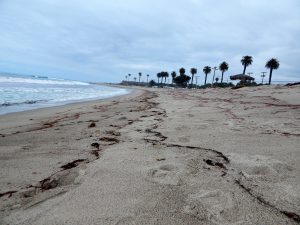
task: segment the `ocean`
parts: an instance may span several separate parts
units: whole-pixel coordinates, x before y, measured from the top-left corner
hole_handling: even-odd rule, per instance
[[[40,108],[62,105],[74,102],[78,102],[88,100],[102,99],[127,94],[129,91],[125,89],[97,85],[89,83],[83,82],[37,76],[24,76],[8,74],[0,74],[0,115],[7,114],[7,113],[23,111]]]

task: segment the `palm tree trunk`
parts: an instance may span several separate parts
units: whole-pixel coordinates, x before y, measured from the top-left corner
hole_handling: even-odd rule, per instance
[[[221,85],[223,82],[223,77],[224,71],[222,71],[221,81]]]
[[[271,67],[269,77],[269,86],[271,83],[272,77],[272,73],[273,69]]]
[[[192,74],[191,87],[192,89],[193,85],[193,81],[194,75]]]
[[[205,80],[205,84],[203,85],[206,85],[207,81],[207,75],[206,73]]]
[[[246,64],[244,67],[243,74],[245,74],[246,70],[246,66],[247,68]]]

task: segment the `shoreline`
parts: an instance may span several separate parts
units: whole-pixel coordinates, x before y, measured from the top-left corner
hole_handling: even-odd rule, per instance
[[[15,224],[113,224],[228,224],[236,223],[252,224],[256,221],[262,224],[299,224],[300,196],[299,182],[300,171],[299,162],[300,158],[299,127],[300,104],[299,99],[300,87],[266,87],[245,88],[236,90],[222,89],[190,90],[151,89],[135,88],[134,93],[114,99],[79,103],[47,109],[41,109],[18,113],[5,117],[0,116],[0,158],[1,162],[0,185],[1,189],[0,223]]]
[[[60,102],[56,102],[42,101],[39,100],[35,101],[35,99],[33,104],[26,104],[25,102],[20,104],[18,103],[16,107],[16,105],[2,106],[4,110],[4,112],[0,112],[0,116],[5,115],[12,113],[23,112],[28,111],[45,108],[57,107],[66,105],[71,104],[85,102],[95,101],[109,99],[126,95],[130,94],[130,92],[125,94],[119,94],[112,96],[107,97],[107,96],[104,97],[88,98],[76,100],[69,100]],[[94,85],[106,87],[110,87],[111,86],[100,83],[91,83],[91,85]],[[16,109],[10,110],[6,109],[7,107],[12,107]],[[123,89],[127,92],[129,91],[129,89],[123,88],[121,89]],[[7,111],[6,113],[5,110]]]
[[[10,114],[14,114],[30,112],[37,110],[45,110],[50,109],[50,110],[55,108],[59,109],[61,107],[70,106],[66,108],[76,107],[76,105],[87,104],[95,102],[109,101],[116,100],[116,99],[128,96],[128,97],[133,96],[135,95],[137,90],[131,89],[130,90],[131,91],[125,94],[109,97],[97,99],[85,99],[73,101],[69,102],[70,101],[60,104],[56,105],[44,106],[39,108],[27,109],[22,111],[18,111],[6,113],[4,114],[0,114],[0,118],[3,116],[9,116]],[[127,90],[128,90],[130,89],[125,89]],[[106,85],[101,85],[104,86]],[[122,88],[124,89],[126,88]]]

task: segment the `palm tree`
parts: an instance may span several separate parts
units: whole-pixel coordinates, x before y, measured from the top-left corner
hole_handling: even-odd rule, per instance
[[[191,85],[191,87],[193,87],[193,83],[194,75],[197,74],[197,69],[195,68],[191,68],[190,73],[191,71],[192,76]]]
[[[165,76],[164,72],[162,72],[164,71],[160,72],[161,80],[160,84],[161,83],[162,85],[163,79]]]
[[[148,82],[149,74],[147,74],[147,84]]]
[[[135,83],[137,79],[135,76],[134,79]]]
[[[268,61],[267,62],[265,66],[266,68],[270,69],[269,80],[269,85],[271,84],[272,76],[272,74],[273,70],[277,70],[278,69],[280,65],[279,61],[275,58],[272,58]]]
[[[140,82],[140,81],[142,74],[141,72],[137,73],[139,74],[139,84]]]
[[[219,79],[217,76],[215,79],[216,83],[218,83]]]
[[[128,74],[129,80],[127,81],[130,81],[130,78],[131,74]]]
[[[166,78],[169,77],[169,73],[167,72],[163,72],[165,80],[165,85],[166,83]]]
[[[185,73],[185,69],[184,68],[180,68],[179,70],[180,76],[183,76]]]
[[[161,81],[159,82],[162,84],[164,76],[164,72],[162,72],[164,71],[160,72]]]
[[[252,56],[251,56],[245,55],[247,56],[243,56],[243,59],[242,57],[241,62],[244,67],[243,74],[245,74],[246,70],[247,67],[252,64],[253,61]]]
[[[162,78],[161,73],[157,73],[158,82],[159,84],[159,78],[161,78],[161,76]]]
[[[172,86],[174,82],[174,79],[176,76],[177,75],[175,71],[174,70],[171,74],[172,78]]]
[[[126,74],[125,78],[127,82],[127,80],[128,76]]]
[[[211,74],[211,67],[207,66],[206,65],[203,69],[203,71],[205,74],[205,81],[204,85],[206,85],[207,80],[207,76],[210,72]]]
[[[222,62],[219,66],[219,70],[222,71],[221,82],[222,84],[223,82],[223,78],[224,72],[226,72],[229,68],[229,67],[228,63],[224,61],[225,62]]]

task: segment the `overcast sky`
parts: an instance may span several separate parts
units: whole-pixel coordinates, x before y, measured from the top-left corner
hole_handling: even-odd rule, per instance
[[[253,65],[248,68],[246,72],[253,72],[255,77],[260,77],[260,72],[267,71],[264,67],[267,60],[272,57],[278,58],[280,62],[280,69],[274,72],[274,80],[300,81],[300,0],[294,0],[178,0],[114,0],[110,1],[96,0],[0,0],[0,71],[25,74],[35,74],[72,79],[90,81],[116,82],[122,80],[127,73],[135,74],[141,72],[155,79],[156,73],[163,70],[172,71],[184,67],[189,71],[192,66],[198,68],[198,74],[202,83],[204,75],[201,69],[205,66],[217,66],[223,61],[227,61],[230,68],[225,77],[225,82],[230,74],[242,73],[243,69],[240,60],[243,55],[253,55]]]

